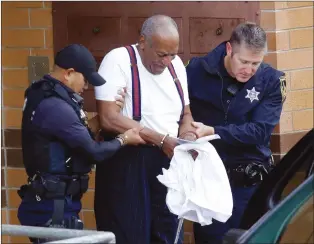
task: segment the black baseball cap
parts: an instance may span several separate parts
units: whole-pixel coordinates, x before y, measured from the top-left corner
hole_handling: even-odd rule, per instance
[[[73,68],[77,72],[81,73],[88,82],[89,83],[94,86],[99,86],[105,84],[106,82],[98,73],[96,70],[96,61],[92,54],[87,48],[80,44],[72,44],[67,46],[59,51],[56,55],[55,60],[55,64],[60,67],[64,69],[68,69]]]

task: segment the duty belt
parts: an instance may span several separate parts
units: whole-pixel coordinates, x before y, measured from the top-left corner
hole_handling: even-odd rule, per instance
[[[54,210],[52,218],[52,224],[56,227],[62,225],[64,212],[64,202],[66,197],[76,198],[80,199],[82,195],[88,190],[88,185],[89,175],[74,175],[70,176],[58,175],[44,175],[37,174],[28,180],[28,185],[23,185],[18,192],[19,196],[23,199],[26,194],[30,194],[35,196],[37,201],[41,201],[42,198],[47,199],[54,199]]]
[[[271,169],[271,166],[265,166],[264,164],[257,162],[253,162],[249,163],[243,164],[238,164],[225,167],[227,168],[227,172],[231,185],[238,187],[248,187],[256,185],[260,183],[269,173]]]

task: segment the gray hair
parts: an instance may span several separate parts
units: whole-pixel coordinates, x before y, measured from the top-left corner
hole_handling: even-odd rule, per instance
[[[247,48],[249,48],[258,52],[263,51],[267,52],[267,43],[266,34],[264,30],[261,27],[254,23],[248,22],[240,24],[233,30],[233,31],[231,35],[230,41],[232,48],[236,45],[238,45],[245,44]]]
[[[142,26],[141,33],[148,41],[151,41],[151,39],[153,35],[157,35],[163,37],[174,37],[179,36],[178,28],[176,23],[171,17],[163,15],[155,15],[145,20]]]

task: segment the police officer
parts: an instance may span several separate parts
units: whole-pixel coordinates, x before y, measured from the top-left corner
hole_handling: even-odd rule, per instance
[[[237,228],[248,202],[258,185],[269,170],[272,159],[271,151],[269,147],[271,134],[274,128],[279,121],[283,102],[285,98],[285,78],[283,73],[262,62],[267,50],[266,34],[263,29],[254,23],[243,23],[236,27],[232,33],[230,40],[222,43],[205,56],[192,58],[186,68],[187,72],[191,109],[194,120],[200,122],[193,122],[199,137],[216,134],[222,138],[212,142],[224,162],[228,174],[233,195],[234,206],[231,218],[225,224],[214,220],[212,225],[202,227],[198,224],[194,223],[194,231],[196,243],[220,243],[224,234],[231,228]]]
[[[143,142],[139,135],[139,129],[129,130],[110,141],[102,142],[96,142],[89,128],[86,116],[82,109],[83,99],[79,96],[87,86],[87,82],[95,86],[103,85],[105,81],[96,71],[96,62],[91,53],[82,45],[74,44],[66,47],[57,53],[53,72],[32,84],[25,92],[25,102],[23,110],[22,131],[23,162],[28,176],[28,184],[22,186],[18,192],[22,199],[18,212],[18,217],[22,225],[56,227],[75,229],[82,229],[83,225],[78,216],[81,209],[81,198],[88,188],[89,173],[93,164],[98,163],[105,163],[104,160],[112,156],[125,144],[137,145]],[[31,241],[38,243],[45,240],[31,239]]]

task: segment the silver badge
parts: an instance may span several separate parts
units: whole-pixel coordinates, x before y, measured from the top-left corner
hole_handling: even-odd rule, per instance
[[[245,98],[249,98],[251,103],[255,100],[259,101],[258,94],[259,96],[260,92],[256,91],[254,86],[251,90],[247,89],[245,90],[247,90],[247,94]]]

